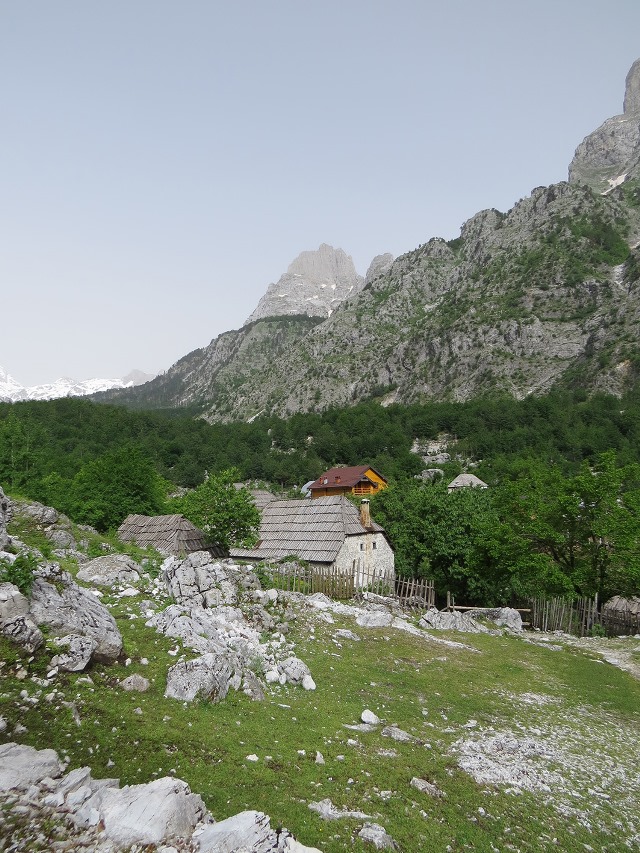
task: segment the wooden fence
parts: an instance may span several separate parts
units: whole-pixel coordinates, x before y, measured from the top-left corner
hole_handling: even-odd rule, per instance
[[[422,578],[396,578],[394,582],[373,572],[359,572],[356,576],[343,574],[336,569],[320,569],[291,562],[292,563],[271,564],[260,569],[266,583],[278,589],[308,594],[322,593],[331,598],[342,600],[361,598],[366,591],[386,597],[395,597],[403,607],[411,609],[427,609],[434,605],[435,599],[434,581]]]
[[[530,627],[550,632],[557,631],[583,636],[600,633],[610,637],[640,633],[640,614],[614,612],[598,608],[597,595],[594,599],[582,598],[574,600],[538,597],[531,600]]]

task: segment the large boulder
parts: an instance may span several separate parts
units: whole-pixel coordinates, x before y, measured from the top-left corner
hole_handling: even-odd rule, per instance
[[[59,760],[56,752],[51,749],[37,750],[29,746],[12,743],[0,744],[0,792],[24,789],[46,777],[57,778],[63,773],[63,766]]]
[[[147,845],[164,843],[179,839],[190,838],[197,824],[206,814],[206,808],[200,796],[191,792],[186,781],[165,777],[146,784],[127,786],[121,789],[109,788],[102,793],[99,810],[106,834],[113,842],[124,848],[136,844]]]
[[[31,595],[30,616],[38,626],[47,626],[54,636],[81,635],[95,640],[94,658],[99,661],[108,663],[116,660],[120,654],[123,646],[122,637],[113,617],[91,592],[76,585],[66,573],[58,573],[52,584],[41,577],[35,579]]]
[[[111,587],[117,584],[127,584],[136,583],[140,578],[140,569],[138,565],[131,557],[121,554],[109,554],[94,559],[85,564],[77,573],[78,580],[95,585],[99,585]]]
[[[242,682],[242,671],[228,655],[216,655],[208,653],[198,658],[188,661],[179,662],[169,670],[167,677],[167,685],[164,696],[182,701],[192,701],[197,697],[208,699],[213,702],[218,702],[225,698],[230,687],[237,690]]]
[[[236,851],[269,851],[278,849],[278,838],[276,833],[270,826],[270,821],[268,816],[261,812],[253,811],[245,811],[217,823],[207,826],[199,837],[199,847],[200,853],[236,853]]]
[[[57,645],[67,650],[53,656],[51,660],[51,666],[56,667],[61,670],[71,672],[83,671],[88,664],[96,648],[97,644],[94,638],[87,636],[75,634],[71,634],[57,640]]]
[[[237,586],[229,576],[223,564],[218,561],[214,561],[209,552],[199,551],[191,554],[183,560],[173,557],[168,558],[163,565],[163,576],[169,593],[177,603],[189,606],[216,607],[222,604],[234,605],[237,601]]]
[[[17,586],[10,583],[1,583],[0,588],[0,631],[3,635],[32,653],[43,644],[44,638],[41,632],[29,614],[29,601],[20,591]]]

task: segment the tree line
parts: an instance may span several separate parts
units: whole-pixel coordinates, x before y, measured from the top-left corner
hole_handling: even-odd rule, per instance
[[[333,465],[371,464],[393,484],[375,500],[373,510],[392,540],[400,572],[433,576],[439,589],[449,589],[468,603],[492,603],[535,592],[602,594],[638,591],[635,544],[637,468],[640,463],[640,396],[634,389],[621,399],[602,394],[588,398],[580,392],[565,391],[521,401],[499,396],[458,403],[445,402],[383,408],[374,402],[320,413],[301,414],[285,419],[264,416],[251,423],[211,424],[180,411],[139,412],[79,399],[0,404],[0,484],[7,491],[52,505],[76,520],[105,531],[117,527],[127,514],[182,511],[166,497],[180,487],[193,488],[220,477],[226,483],[230,468],[238,479],[267,482],[284,489],[302,485]],[[443,481],[431,484],[415,480],[426,464],[411,448],[445,433],[450,437],[452,461],[444,465]],[[447,494],[445,486],[472,459],[475,471],[491,488]],[[593,497],[588,488],[610,483],[607,494]]]

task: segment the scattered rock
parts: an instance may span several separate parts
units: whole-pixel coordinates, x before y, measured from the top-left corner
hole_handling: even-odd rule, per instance
[[[148,679],[138,674],[134,673],[121,681],[120,686],[123,690],[128,691],[146,692],[150,688],[150,683]]]
[[[63,767],[56,752],[52,749],[36,750],[31,747],[14,743],[0,744],[0,792],[24,789],[46,777],[57,778],[62,774]]]
[[[378,850],[387,849],[397,849],[397,843],[388,835],[383,827],[374,823],[366,823],[362,830],[358,833],[358,837],[373,844]]]
[[[317,813],[325,820],[334,820],[344,818],[368,819],[371,817],[361,811],[352,811],[344,809],[339,809],[333,805],[329,797],[320,801],[309,803],[309,809]]]
[[[362,712],[361,717],[361,721],[365,724],[373,725],[377,725],[380,723],[380,719],[370,710],[367,709]]]
[[[100,801],[101,819],[108,837],[123,847],[135,844],[157,844],[161,842],[190,837],[199,821],[205,816],[206,808],[200,796],[192,794],[186,782],[168,776],[146,784],[127,786],[121,789],[109,788],[101,792]]]
[[[436,785],[428,781],[418,777],[413,777],[410,782],[411,786],[420,791],[428,794],[433,797],[440,798],[446,797],[446,794],[439,789]]]
[[[419,740],[409,733],[393,725],[385,727],[381,732],[381,736],[388,737],[398,742],[402,742],[406,743],[411,742],[416,742]]]

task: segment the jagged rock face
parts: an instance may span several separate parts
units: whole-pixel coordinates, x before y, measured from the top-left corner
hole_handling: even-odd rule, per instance
[[[586,137],[578,147],[569,168],[569,182],[586,183],[598,192],[604,193],[630,180],[640,178],[640,60],[636,60],[627,76],[624,101],[624,112],[607,120],[595,131]]]
[[[341,249],[336,249],[326,244],[322,244],[317,251],[303,251],[291,264],[276,284],[271,284],[246,322],[250,323],[265,317],[289,315],[302,315],[326,317],[342,302],[360,290],[365,282],[356,271],[352,259]]]
[[[199,402],[203,416],[212,421],[251,419],[263,413],[286,417],[295,413],[351,405],[364,399],[378,399],[382,405],[447,399],[463,401],[485,393],[506,392],[517,398],[549,392],[554,386],[569,386],[618,394],[638,378],[635,343],[640,334],[640,62],[628,75],[624,115],[608,120],[579,146],[570,169],[571,182],[536,188],[509,211],[482,210],[462,226],[460,238],[448,242],[436,237],[395,260],[386,254],[373,260],[364,287],[355,290],[327,316],[332,305],[310,298],[318,294],[296,289],[305,275],[317,285],[323,275],[353,275],[352,264],[345,254],[327,247],[301,256],[281,281],[303,302],[324,304],[325,318],[297,316],[264,317],[280,306],[299,313],[302,304],[273,287],[242,331],[223,334],[204,349],[185,357],[163,377],[143,387],[145,396],[135,396],[138,405],[180,405]]]
[[[627,76],[625,84],[625,94],[623,108],[625,114],[640,112],[640,58],[633,63],[633,64]]]
[[[394,256],[390,253],[386,253],[377,256],[372,260],[365,276],[365,286],[369,285],[372,281],[380,276],[385,274],[389,271],[394,260]]]

